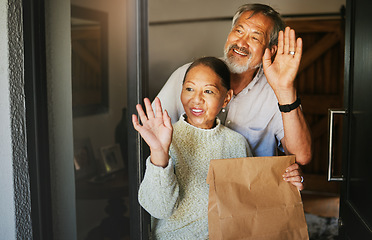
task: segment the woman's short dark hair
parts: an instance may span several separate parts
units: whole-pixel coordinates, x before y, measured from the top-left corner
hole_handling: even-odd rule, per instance
[[[215,57],[203,57],[196,60],[190,65],[186,71],[183,81],[184,84],[187,75],[190,70],[195,67],[201,65],[207,66],[217,74],[221,80],[221,82],[222,86],[226,88],[228,91],[230,88],[230,72],[228,67],[223,60],[220,59]]]
[[[243,13],[250,11],[252,12],[252,13],[251,17],[258,13],[260,13],[267,17],[268,17],[272,20],[273,24],[273,28],[270,34],[269,48],[270,48],[278,43],[278,32],[285,29],[285,24],[281,17],[279,13],[269,6],[268,5],[260,4],[246,4],[241,6],[240,6],[233,18],[232,25],[232,27],[234,27],[237,21]]]

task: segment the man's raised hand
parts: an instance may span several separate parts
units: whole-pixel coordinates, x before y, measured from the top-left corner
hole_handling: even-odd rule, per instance
[[[294,30],[286,27],[285,31],[280,31],[278,38],[278,44],[275,58],[273,62],[271,58],[273,53],[268,49],[266,49],[263,58],[263,67],[265,75],[269,83],[273,89],[277,97],[280,104],[289,104],[293,103],[296,99],[294,83],[300,63],[301,58],[302,54],[302,39],[300,38],[296,39]]]

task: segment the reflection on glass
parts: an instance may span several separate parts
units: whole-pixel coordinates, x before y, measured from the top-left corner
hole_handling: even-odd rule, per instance
[[[372,201],[372,189],[369,184],[372,182],[372,176],[370,173],[370,165],[371,167],[370,158],[370,142],[365,140],[365,138],[361,138],[360,135],[369,136],[372,132],[371,121],[372,123],[372,113],[367,102],[363,103],[354,102],[356,105],[360,104],[358,108],[361,109],[352,113],[352,122],[354,131],[351,134],[351,148],[353,151],[351,152],[352,160],[350,163],[350,178],[349,187],[350,191],[348,195],[350,202],[356,210],[360,213],[362,218],[370,224],[372,224],[372,219],[370,214],[370,204]]]
[[[73,0],[71,8],[71,41],[72,87],[73,97],[72,102],[73,116],[74,156],[73,163],[75,167],[77,240],[129,239],[129,211],[127,161],[127,144],[126,83],[125,21],[125,11],[124,2],[120,0],[112,1],[108,4],[102,1]]]
[[[72,101],[73,113],[75,117],[100,113],[108,111],[108,57],[107,40],[108,36],[107,31],[107,13],[75,6],[71,6],[71,50],[72,57],[71,64],[72,70]]]

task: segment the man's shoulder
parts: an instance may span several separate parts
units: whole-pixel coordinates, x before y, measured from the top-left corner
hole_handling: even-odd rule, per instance
[[[173,71],[168,80],[165,84],[164,86],[172,86],[172,88],[176,86],[173,85],[175,84],[178,86],[182,83],[186,72],[188,68],[191,64],[192,63],[187,63],[179,67],[174,71]]]
[[[180,73],[184,74],[188,68],[192,63],[190,62],[187,63],[179,67],[174,71],[172,75],[175,73]]]

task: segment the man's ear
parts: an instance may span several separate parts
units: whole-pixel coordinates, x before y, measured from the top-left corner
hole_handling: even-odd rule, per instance
[[[271,61],[274,61],[277,51],[278,47],[277,45],[273,45],[270,50],[271,56]]]
[[[277,45],[273,45],[270,50],[272,56],[274,56],[276,54],[278,47]]]
[[[223,108],[227,106],[227,105],[231,99],[233,95],[233,90],[231,89],[229,90],[228,91],[224,101],[222,108],[223,106]]]

